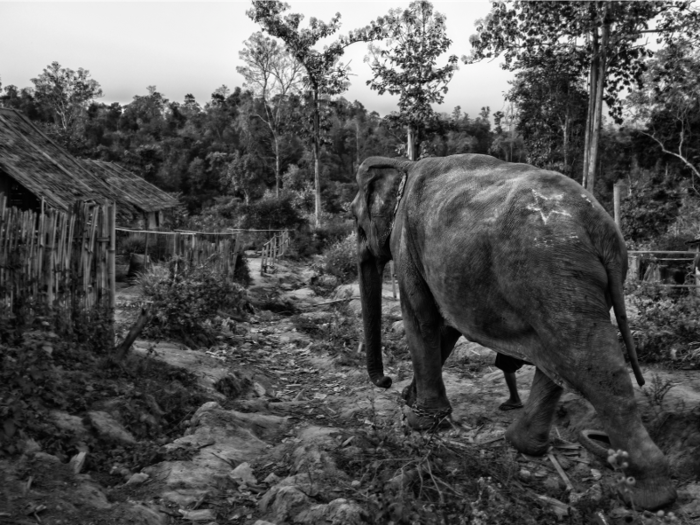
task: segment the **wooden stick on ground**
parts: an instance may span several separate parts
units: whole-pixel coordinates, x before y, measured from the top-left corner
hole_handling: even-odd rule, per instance
[[[149,309],[142,308],[140,316],[132,327],[124,340],[119,344],[115,350],[115,357],[120,360],[125,358],[131,346],[150,320],[152,316]]]
[[[548,456],[558,473],[563,480],[565,484],[568,491],[573,491],[573,486],[561,466],[552,452],[548,452]]]

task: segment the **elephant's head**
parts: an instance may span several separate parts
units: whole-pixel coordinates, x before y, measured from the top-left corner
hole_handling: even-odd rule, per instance
[[[375,385],[385,388],[391,387],[391,378],[384,376],[381,352],[381,311],[382,277],[384,266],[392,258],[390,242],[400,190],[405,183],[408,170],[413,163],[405,159],[397,159],[370,157],[364,161],[358,170],[357,179],[359,190],[352,204],[352,208],[356,222],[358,265],[367,365],[370,378]]]

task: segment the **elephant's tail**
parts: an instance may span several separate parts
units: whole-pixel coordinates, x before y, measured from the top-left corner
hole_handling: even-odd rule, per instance
[[[634,374],[639,386],[643,386],[645,381],[639,366],[637,354],[634,342],[629,327],[624,299],[623,290],[622,273],[619,268],[610,264],[605,264],[606,271],[608,279],[610,295],[616,319],[626,347]]]

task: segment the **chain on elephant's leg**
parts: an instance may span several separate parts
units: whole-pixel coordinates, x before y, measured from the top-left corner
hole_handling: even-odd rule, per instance
[[[414,373],[414,379],[406,394],[406,399],[414,401],[409,404],[410,411],[407,417],[409,425],[416,430],[423,430],[433,428],[437,420],[442,419],[452,411],[447,397],[442,375],[441,331],[442,320],[424,283],[413,283],[412,289],[413,293],[404,293],[402,286],[402,308],[407,341],[411,355]]]
[[[529,397],[525,405],[522,416],[509,427],[506,432],[506,438],[518,451],[535,456],[545,454],[549,446],[549,433],[554,416],[557,403],[562,393],[563,389],[555,383],[538,368],[534,377]]]

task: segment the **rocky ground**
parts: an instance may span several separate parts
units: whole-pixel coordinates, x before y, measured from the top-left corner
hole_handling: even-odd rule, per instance
[[[157,446],[147,460],[135,462],[129,451],[143,448],[123,420],[128,393],[101,400],[81,413],[57,412],[51,415],[54,426],[83,444],[82,435],[125,452],[106,456],[83,445],[71,458],[47,454],[37,443],[27,442],[20,458],[0,460],[0,523],[107,524],[230,523],[234,524],[485,523],[653,523],[674,521],[627,509],[616,495],[616,473],[601,459],[579,444],[578,435],[581,430],[600,428],[591,405],[574,393],[566,392],[557,413],[551,452],[541,459],[518,454],[503,441],[503,432],[519,412],[497,410],[507,396],[502,374],[492,366],[495,353],[462,339],[445,367],[445,382],[454,411],[452,425],[435,435],[411,433],[405,426],[400,391],[411,381],[411,367],[403,340],[400,307],[388,282],[384,291],[386,373],[394,378],[394,387],[385,391],[373,387],[367,380],[357,340],[360,310],[357,285],[340,286],[324,297],[318,291],[331,285],[307,266],[285,262],[274,274],[260,276],[259,259],[248,260],[254,281],[248,291],[258,308],[246,321],[236,322],[216,346],[191,349],[177,343],[137,341],[131,356],[194,373],[202,403],[179,422],[178,431],[152,436]],[[700,378],[696,372],[643,369],[650,385],[636,392],[649,430],[671,460],[681,497],[671,510],[680,524],[700,521]],[[173,398],[174,383],[140,400],[139,423],[157,428]],[[139,292],[133,287],[121,290],[118,316],[124,323]],[[517,373],[521,395],[526,400],[534,369],[527,366]]]

